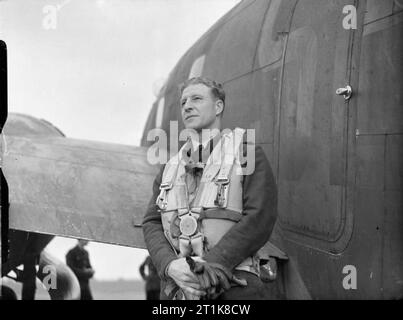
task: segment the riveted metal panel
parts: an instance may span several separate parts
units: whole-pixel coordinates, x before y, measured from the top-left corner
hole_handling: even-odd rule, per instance
[[[251,126],[256,129],[256,139],[257,143],[266,143],[273,144],[275,135],[274,130],[277,115],[276,112],[279,102],[279,91],[281,72],[281,63],[277,63],[265,68],[255,71],[252,78],[252,97],[249,105],[253,106],[252,112],[257,112],[258,117],[255,116]]]
[[[367,0],[367,5],[365,17],[365,23],[369,23],[378,20],[387,16],[391,15],[393,11],[394,1],[395,0]]]
[[[403,191],[403,135],[388,135],[386,145],[385,173],[386,174],[385,181],[385,189],[393,191]]]
[[[288,40],[286,52],[281,106],[278,184],[279,190],[279,216],[283,228],[293,232],[292,237],[324,250],[339,251],[344,245],[337,246],[335,241],[344,235],[347,240],[349,227],[345,229],[346,217],[345,179],[346,175],[347,139],[347,106],[343,98],[335,95],[336,88],[346,85],[349,75],[350,33],[342,28],[343,7],[349,3],[346,1],[300,1],[296,7]],[[335,157],[342,165],[334,162]]]
[[[383,278],[382,288],[383,292],[383,297],[386,299],[403,299],[403,243],[403,203],[402,190],[398,191],[385,191],[385,198],[384,227],[383,253],[383,260],[384,268],[382,276]],[[400,183],[402,180],[401,175],[400,177]]]
[[[397,13],[398,12],[403,11],[403,1],[401,0],[394,0],[393,3],[394,1],[393,9],[393,13]]]
[[[262,27],[256,54],[255,69],[261,68],[274,63],[282,58],[286,38],[285,35],[289,30],[293,11],[297,0],[286,1],[282,0],[271,0]]]
[[[253,103],[252,82],[252,74],[248,74],[244,76],[228,82],[223,85],[226,92],[226,104],[223,117],[223,128],[231,128],[237,126],[247,128],[251,128],[251,124],[255,122],[258,110],[258,106]]]
[[[269,1],[256,1],[241,11],[235,16],[224,24],[221,29],[211,48],[210,52],[206,58],[206,73],[213,78],[223,82],[245,74],[253,69],[254,58],[262,24]]]
[[[358,129],[360,133],[403,133],[403,58],[402,54],[403,50],[403,13],[398,14],[384,19],[365,26],[361,54],[361,60],[359,73],[360,75],[358,92],[359,96],[358,105]]]
[[[357,176],[356,180],[357,186],[373,189],[382,190],[384,189],[384,177],[385,155],[385,136],[359,136],[357,139],[356,155],[357,171]]]

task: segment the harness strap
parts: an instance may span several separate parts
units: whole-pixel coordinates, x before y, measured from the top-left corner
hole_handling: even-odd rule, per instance
[[[230,178],[231,173],[234,163],[245,130],[240,128],[236,128],[231,136],[229,135],[223,135],[224,143],[224,149],[225,151],[222,157],[222,160],[220,170],[215,181],[218,187],[217,190],[217,195],[214,204],[219,207],[223,208],[227,207],[228,199],[228,194]]]
[[[216,209],[205,210],[200,213],[199,219],[200,221],[206,219],[220,219],[229,220],[234,222],[238,222],[241,220],[242,216],[240,213],[232,210],[227,209],[215,208]]]
[[[156,204],[161,210],[165,210],[166,209],[168,204],[167,199],[167,192],[173,188],[174,181],[176,178],[176,176],[178,169],[177,167],[175,170],[166,170],[167,173],[164,178],[160,186],[160,192],[158,198],[157,196]]]
[[[166,210],[168,204],[167,201],[167,192],[173,188],[174,183],[176,179],[179,168],[182,161],[182,155],[189,146],[191,142],[188,140],[177,155],[167,163],[166,167],[165,167],[160,188],[160,193],[156,201],[156,205],[162,210]]]

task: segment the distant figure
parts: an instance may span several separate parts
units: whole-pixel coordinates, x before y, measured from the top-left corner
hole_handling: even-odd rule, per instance
[[[34,300],[35,298],[36,286],[36,273],[37,275],[36,266],[39,260],[39,256],[36,256],[30,255],[24,259],[24,265],[22,275],[22,294],[21,299],[24,300]]]
[[[148,256],[144,262],[142,264],[139,269],[140,273],[142,277],[146,282],[146,300],[159,300],[160,290],[160,279],[158,275],[157,271],[152,261],[150,256]],[[146,266],[148,270],[148,274],[146,274],[145,270]]]
[[[88,241],[80,239],[77,245],[68,252],[66,256],[66,264],[70,267],[77,277],[80,285],[81,293],[81,300],[93,300],[93,299],[89,284],[89,279],[92,278],[95,272],[92,268],[90,263],[88,251],[83,248],[88,244]]]

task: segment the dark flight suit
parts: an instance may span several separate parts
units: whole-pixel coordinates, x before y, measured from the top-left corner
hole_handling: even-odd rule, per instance
[[[24,264],[22,278],[22,294],[21,299],[24,300],[34,300],[35,298],[36,286],[36,275],[37,273],[36,268],[37,260],[39,260],[39,257],[30,255],[24,260]]]
[[[146,282],[146,288],[145,286],[146,294],[146,300],[159,300],[160,290],[160,279],[158,275],[158,273],[152,261],[150,256],[148,256],[144,262],[142,264],[139,269],[140,273],[142,277]],[[145,273],[145,268],[148,267],[148,274]]]
[[[257,252],[269,239],[277,217],[277,188],[271,167],[261,147],[256,145],[255,152],[255,170],[253,174],[245,176],[243,182],[243,216],[203,258],[208,262],[221,264],[231,271],[244,260]],[[161,219],[161,215],[155,203],[160,191],[159,189],[164,169],[164,165],[153,183],[153,194],[143,221],[143,228],[144,238],[148,249],[162,280],[161,287],[161,299],[167,299],[164,290],[168,278],[165,273],[166,268],[171,261],[178,259],[167,240],[164,234]],[[220,295],[218,299],[241,299],[249,300],[268,299],[264,285],[259,277],[249,272],[235,270],[234,274],[240,278],[246,279],[248,283],[247,287],[234,287]],[[247,148],[244,143],[243,151]]]
[[[89,284],[89,280],[93,275],[93,271],[87,269],[93,269],[90,263],[88,251],[83,248],[77,245],[67,253],[66,258],[66,264],[70,267],[77,277],[80,285],[81,293],[81,300],[91,300],[93,299]]]

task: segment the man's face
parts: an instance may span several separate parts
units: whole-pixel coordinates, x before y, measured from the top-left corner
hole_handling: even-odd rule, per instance
[[[195,85],[190,85],[184,89],[180,100],[182,119],[186,129],[193,129],[197,131],[212,128],[216,118],[217,109],[216,105],[217,101],[211,92],[211,89],[203,84],[193,84]]]

